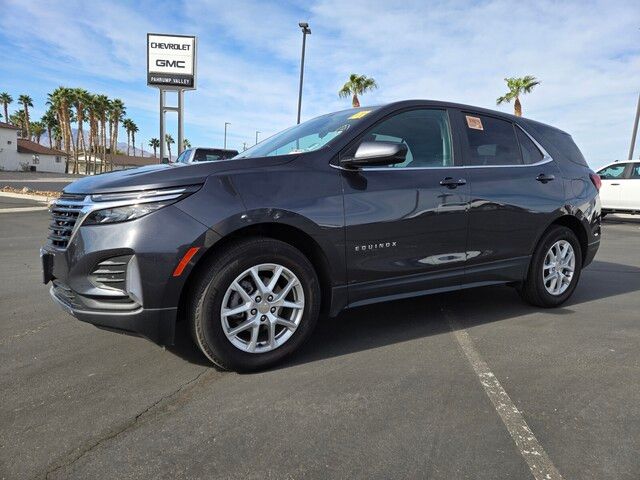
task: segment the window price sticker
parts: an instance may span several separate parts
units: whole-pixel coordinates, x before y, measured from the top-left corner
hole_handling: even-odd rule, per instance
[[[469,129],[483,130],[483,127],[481,119],[477,117],[466,115],[466,121]]]

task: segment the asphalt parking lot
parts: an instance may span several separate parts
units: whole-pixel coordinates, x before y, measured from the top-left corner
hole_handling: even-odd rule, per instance
[[[5,186],[20,189],[27,188],[31,190],[42,191],[60,191],[68,184],[82,177],[82,175],[63,174],[43,172],[26,172],[0,171],[0,188]]]
[[[585,270],[574,297],[561,309],[541,311],[523,304],[513,289],[492,287],[355,309],[322,323],[302,352],[277,369],[247,376],[210,369],[182,330],[178,345],[167,351],[142,339],[105,332],[71,318],[53,305],[41,280],[38,249],[46,233],[48,214],[42,211],[0,214],[0,478],[370,478],[521,479],[534,478],[531,461],[553,473],[549,478],[582,479],[639,479],[640,471],[640,219],[608,218],[603,227],[603,243],[595,262]],[[537,448],[532,451],[513,433],[525,421]]]

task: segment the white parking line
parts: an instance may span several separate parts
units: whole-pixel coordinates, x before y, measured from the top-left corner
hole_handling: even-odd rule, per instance
[[[505,390],[475,348],[469,335],[447,312],[443,312],[460,347],[479,379],[481,384],[494,407],[510,434],[520,453],[527,463],[531,472],[536,480],[563,480],[561,475],[544,450],[527,424],[521,413],[513,403]]]

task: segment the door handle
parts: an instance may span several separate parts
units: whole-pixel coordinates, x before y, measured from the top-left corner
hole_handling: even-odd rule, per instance
[[[446,187],[450,189],[454,189],[458,187],[458,186],[462,186],[466,184],[466,179],[462,178],[457,179],[457,180],[452,177],[446,177],[440,181],[440,185]]]
[[[554,175],[549,175],[542,173],[536,177],[536,180],[544,184],[545,184],[556,179]]]
[[[617,183],[612,183],[609,185],[614,186],[618,186],[621,184]]]

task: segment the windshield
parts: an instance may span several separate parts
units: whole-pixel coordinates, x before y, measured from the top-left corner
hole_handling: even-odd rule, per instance
[[[352,109],[320,116],[278,133],[245,151],[234,158],[247,158],[282,155],[302,153],[314,151],[326,145],[377,108],[364,108]]]

